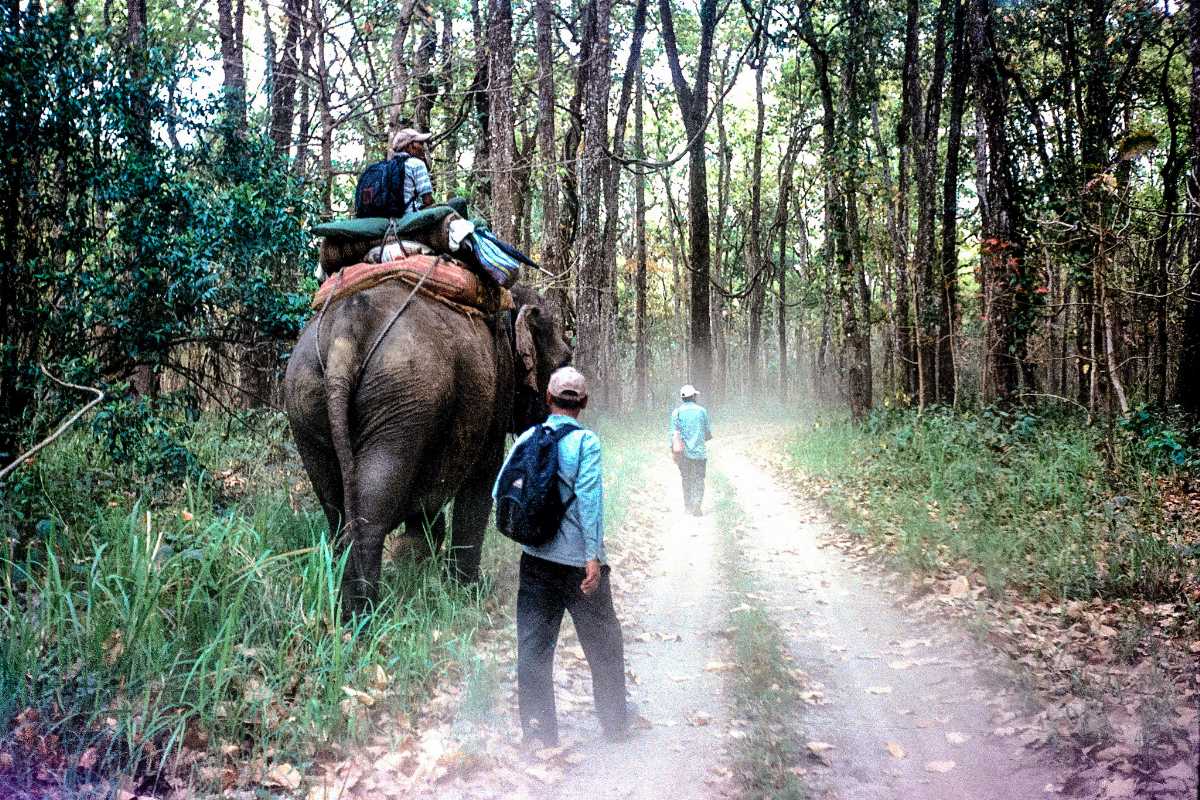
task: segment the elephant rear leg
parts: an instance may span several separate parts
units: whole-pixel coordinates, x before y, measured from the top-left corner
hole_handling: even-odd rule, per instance
[[[323,447],[298,435],[295,441],[304,467],[328,522],[330,541],[337,545],[344,514],[344,500],[341,469],[338,461],[330,446]]]
[[[384,543],[388,534],[404,520],[415,465],[410,459],[386,453],[358,453],[354,489],[358,518],[350,529],[351,548],[346,578],[343,582],[343,605],[353,610],[359,610],[373,606],[377,599]]]
[[[391,549],[391,554],[394,561],[410,560],[423,562],[441,549],[446,533],[446,512],[442,508],[432,518],[423,513],[410,516],[404,521],[404,535],[396,536],[394,545]]]
[[[467,482],[456,496],[454,504],[453,520],[448,560],[452,575],[464,582],[476,582],[480,576],[480,564],[484,538],[488,524],[493,502],[491,493],[498,464],[495,469],[481,470]]]

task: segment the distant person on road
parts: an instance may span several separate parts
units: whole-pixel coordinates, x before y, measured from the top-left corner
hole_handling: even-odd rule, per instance
[[[673,454],[681,474],[685,511],[694,516],[701,516],[705,485],[707,456],[706,442],[712,438],[711,427],[707,410],[696,401],[699,393],[690,383],[680,389],[681,404],[672,411],[669,432]]]
[[[557,447],[559,489],[567,511],[554,537],[543,546],[522,546],[517,607],[519,711],[525,743],[531,746],[557,747],[558,736],[553,677],[553,658],[564,610],[569,610],[591,671],[595,706],[604,734],[611,740],[624,739],[629,733],[631,712],[626,700],[622,631],[614,609],[604,543],[603,488],[600,441],[595,433],[582,427],[577,419],[587,406],[588,392],[585,377],[572,367],[563,367],[551,374],[547,395],[550,414],[545,424],[555,430],[565,426],[576,429],[559,440]],[[532,436],[533,427],[518,439],[517,445]],[[492,496],[500,495],[499,478]]]

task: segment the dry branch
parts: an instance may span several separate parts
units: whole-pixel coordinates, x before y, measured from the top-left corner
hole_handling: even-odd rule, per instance
[[[0,481],[5,478],[23,463],[32,458],[35,454],[58,438],[89,410],[104,400],[105,396],[104,392],[96,388],[69,383],[59,379],[48,372],[43,364],[38,363],[39,369],[48,378],[63,387],[95,393],[96,397],[77,411],[49,436],[27,451],[19,456],[0,471]]]

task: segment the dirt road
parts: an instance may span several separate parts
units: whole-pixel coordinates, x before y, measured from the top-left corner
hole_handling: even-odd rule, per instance
[[[795,711],[801,736],[797,768],[813,797],[873,800],[877,798],[987,800],[1056,796],[1060,783],[1054,768],[1023,747],[1004,728],[1015,693],[989,677],[986,660],[964,631],[914,616],[894,586],[828,544],[829,520],[815,503],[781,487],[755,458],[763,444],[747,437],[715,442],[710,469],[724,477],[727,494],[743,515],[737,531],[721,530],[712,512],[715,479],[710,480],[704,518],[684,516],[677,472],[666,457],[649,464],[643,487],[632,497],[625,525],[610,546],[618,611],[624,626],[631,694],[647,724],[631,741],[613,744],[603,740],[591,709],[589,673],[568,623],[555,664],[563,748],[538,754],[496,753],[492,769],[442,782],[438,796],[483,797],[711,798],[738,796],[738,785],[730,767],[728,745],[746,721],[730,719],[727,687],[730,680],[729,609],[746,598],[730,591],[727,567],[718,562],[723,536],[736,536],[742,574],[754,587],[753,595],[783,634],[794,665],[806,677],[804,700]],[[507,664],[502,683],[509,736],[516,732],[512,665]],[[819,757],[805,745],[818,742]]]

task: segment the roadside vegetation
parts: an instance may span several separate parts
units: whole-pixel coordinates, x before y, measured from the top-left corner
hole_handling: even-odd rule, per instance
[[[883,411],[858,428],[842,421],[815,421],[797,430],[789,445],[791,466],[846,526],[842,546],[858,554],[877,554],[913,573],[914,609],[926,604],[933,614],[957,613],[1007,656],[1016,676],[1040,697],[1026,720],[1000,726],[1001,733],[1018,734],[1027,745],[1053,747],[1073,761],[1078,788],[1100,777],[1121,791],[1149,790],[1137,775],[1184,781],[1192,779],[1199,727],[1196,711],[1195,660],[1200,650],[1200,513],[1193,490],[1198,462],[1188,431],[1139,409],[1110,426],[1090,425],[1080,416],[1045,411],[988,409],[977,413]]]
[[[795,465],[828,482],[826,499],[855,530],[886,544],[909,567],[927,571],[958,562],[978,573],[991,593],[999,595],[1010,587],[1027,595],[1071,599],[1099,597],[1182,602],[1195,614],[1200,606],[1200,540],[1195,509],[1186,506],[1187,487],[1200,458],[1184,446],[1185,435],[1142,412],[1129,416],[1111,433],[1074,416],[1038,411],[988,409],[978,413],[880,411],[861,429],[842,422],[816,421],[796,435],[791,448]]]

